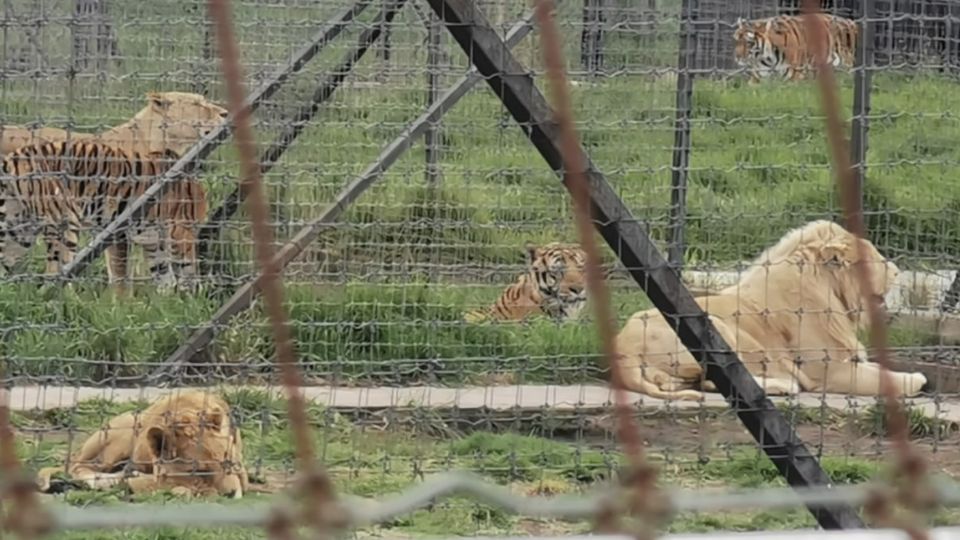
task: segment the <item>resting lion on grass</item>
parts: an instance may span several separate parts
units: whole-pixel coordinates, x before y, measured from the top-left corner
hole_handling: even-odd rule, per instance
[[[150,92],[146,94],[147,105],[128,121],[99,134],[76,132],[50,127],[29,128],[17,125],[7,125],[0,127],[0,152],[5,155],[24,145],[37,142],[59,142],[67,140],[95,140],[120,147],[125,150],[146,153],[172,150],[181,155],[197,141],[218,126],[228,114],[227,110],[209,101],[200,94],[184,92]]]
[[[763,252],[737,283],[714,294],[696,298],[729,346],[737,352],[748,370],[769,395],[793,394],[801,390],[872,396],[879,395],[880,366],[867,360],[866,350],[857,337],[857,328],[867,319],[866,302],[862,302],[853,264],[857,262],[856,237],[837,224],[820,220],[788,232],[778,243]],[[703,371],[656,308],[633,314],[617,337],[618,352],[622,355],[626,388],[658,398],[700,400],[703,391],[716,391],[715,386],[704,378]],[[900,270],[882,256],[871,242],[863,241],[863,260],[869,261],[872,279],[870,290],[881,302],[892,286]],[[928,382],[922,373],[891,373],[900,395],[916,396]]]
[[[248,475],[243,463],[241,435],[239,429],[231,423],[229,406],[219,396],[202,391],[190,390],[174,393],[160,398],[140,413],[130,412],[118,415],[105,424],[101,430],[89,436],[79,451],[69,458],[67,476],[91,489],[107,489],[125,482],[134,494],[168,489],[179,495],[222,495],[240,499],[248,487]],[[40,491],[49,492],[53,474],[65,472],[63,467],[44,468],[37,474]],[[130,467],[126,475],[123,470],[125,466]]]

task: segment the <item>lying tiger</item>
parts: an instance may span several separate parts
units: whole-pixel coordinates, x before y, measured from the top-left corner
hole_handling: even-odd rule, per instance
[[[776,74],[791,80],[803,80],[805,73],[814,70],[814,51],[807,39],[805,23],[801,16],[781,15],[752,21],[737,20],[733,36],[735,43],[734,54],[736,63],[750,72],[751,82],[756,83],[761,79]],[[820,13],[814,15],[816,22],[823,26],[827,39],[827,62],[835,68],[842,66],[853,67],[858,37],[858,25],[850,19]]]
[[[472,323],[488,320],[521,320],[541,312],[559,322],[577,320],[587,299],[586,278],[586,254],[578,245],[554,242],[541,247],[530,245],[526,247],[528,269],[506,288],[492,305],[485,308],[467,312],[464,316],[465,322]]]
[[[54,275],[76,255],[81,227],[102,228],[111,221],[180,158],[173,150],[146,153],[130,152],[99,142],[69,141],[28,144],[5,156],[2,165],[3,182],[0,188],[0,259],[9,275],[42,233],[47,250],[45,274]],[[126,277],[129,246],[131,240],[144,248],[153,278],[162,292],[176,286],[179,278],[197,274],[195,225],[206,219],[207,201],[203,186],[194,178],[187,177],[176,180],[158,203],[151,205],[147,215],[123,229],[106,248],[109,282],[114,285]]]

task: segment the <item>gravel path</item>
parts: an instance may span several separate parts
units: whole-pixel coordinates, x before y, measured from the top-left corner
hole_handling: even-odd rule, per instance
[[[552,409],[601,408],[610,406],[613,397],[609,388],[599,385],[558,386],[554,385],[506,385],[452,388],[423,386],[413,387],[345,387],[313,386],[301,388],[306,398],[319,404],[336,408],[361,408],[416,407],[507,410],[516,408],[529,410]],[[10,393],[10,403],[13,410],[49,409],[74,406],[77,402],[96,398],[118,401],[150,400],[177,389],[152,387],[132,388],[115,388],[48,386],[23,386],[13,388]],[[960,396],[940,399],[939,407],[932,397],[915,398],[912,403],[930,415],[960,423]],[[631,393],[631,401],[646,410],[664,409],[668,406],[673,409],[688,409],[700,407],[700,403],[685,401],[665,401]],[[825,397],[828,408],[841,410],[866,407],[876,402],[875,398],[863,397],[850,398],[828,393]],[[796,398],[802,406],[820,406],[822,395],[805,393]],[[704,404],[708,407],[726,407],[725,400],[718,394],[708,394]],[[275,386],[244,386],[280,394],[282,389]],[[773,397],[773,402],[784,402],[786,398]],[[209,388],[240,388],[219,386]]]

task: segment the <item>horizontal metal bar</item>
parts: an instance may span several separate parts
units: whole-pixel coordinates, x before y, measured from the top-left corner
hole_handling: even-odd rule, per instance
[[[389,521],[452,496],[464,496],[511,513],[525,516],[566,520],[583,520],[592,518],[605,503],[619,494],[610,484],[588,494],[545,497],[519,495],[502,486],[493,484],[471,473],[451,472],[428,477],[425,481],[400,493],[378,500],[344,496],[345,506],[350,514],[349,522],[351,527],[362,527]],[[56,530],[173,526],[188,527],[265,526],[274,506],[268,503],[228,505],[205,503],[184,505],[134,505],[76,508],[58,504],[49,506]],[[815,503],[861,505],[873,490],[885,488],[884,484],[865,484],[809,488],[764,488],[747,491],[720,491],[705,493],[701,490],[668,490],[665,494],[674,513],[732,511],[791,508]],[[960,506],[960,484],[945,476],[932,478],[932,486],[940,503],[945,506]],[[287,502],[278,498],[278,505]]]

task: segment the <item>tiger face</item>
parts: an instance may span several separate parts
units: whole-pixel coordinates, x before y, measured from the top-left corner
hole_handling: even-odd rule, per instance
[[[738,18],[736,22],[735,28],[733,36],[734,42],[734,54],[737,64],[741,67],[748,67],[748,60],[751,56],[751,53],[756,46],[757,42],[757,38],[753,23],[749,23],[742,18]]]
[[[549,315],[560,320],[572,320],[578,317],[587,299],[586,278],[586,254],[578,245],[551,243],[540,247],[531,245],[527,245],[527,255],[530,272],[544,301],[540,308]]]
[[[756,80],[762,77],[769,77],[776,72],[779,61],[777,51],[769,39],[767,34],[771,29],[772,19],[764,19],[748,21],[738,17],[733,35],[734,41],[734,55],[737,66],[750,70],[752,80]]]

